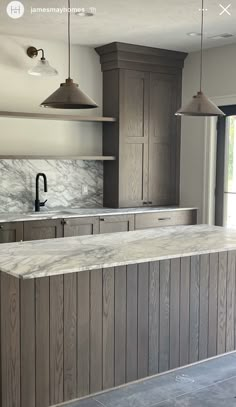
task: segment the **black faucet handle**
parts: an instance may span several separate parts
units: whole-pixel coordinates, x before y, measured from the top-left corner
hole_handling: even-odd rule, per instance
[[[47,198],[44,202],[40,202],[40,206],[44,207],[47,201]]]

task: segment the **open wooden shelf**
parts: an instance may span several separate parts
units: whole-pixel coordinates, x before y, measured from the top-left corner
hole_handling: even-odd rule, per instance
[[[115,122],[117,118],[109,117],[103,117],[75,115],[55,114],[34,113],[20,112],[16,112],[0,111],[0,117],[17,118],[26,118],[33,119],[50,120],[71,121],[92,122]]]
[[[69,156],[71,155],[66,156],[40,155],[41,156],[33,155],[1,155],[0,158],[1,160],[5,160],[9,159],[14,160],[23,160],[21,159],[30,160],[82,160],[87,161],[85,160],[92,161],[115,161],[117,157],[113,156]]]

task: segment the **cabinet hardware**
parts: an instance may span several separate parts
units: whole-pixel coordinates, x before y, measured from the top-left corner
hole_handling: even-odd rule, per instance
[[[67,225],[67,221],[66,220],[62,220],[61,223],[63,225]]]
[[[0,225],[0,229],[3,229],[3,227],[4,226]]]
[[[144,200],[143,205],[147,205],[149,203],[145,201]]]
[[[151,205],[152,205],[152,201],[149,201],[148,204]]]
[[[105,219],[104,218],[100,218],[100,221],[105,221]]]
[[[171,220],[171,217],[168,217],[164,218],[158,218],[158,221],[162,221]]]

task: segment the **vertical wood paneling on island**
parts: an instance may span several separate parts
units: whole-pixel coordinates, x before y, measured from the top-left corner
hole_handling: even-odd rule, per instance
[[[160,262],[160,323],[160,333],[159,356],[159,372],[165,371],[169,369],[169,362],[170,356],[169,352],[170,346],[170,260],[164,260]]]
[[[126,362],[126,382],[132,381],[137,379],[138,375],[137,357],[138,353],[138,338],[137,340],[138,324],[137,304],[138,298],[137,299],[138,290],[137,265],[131,265],[127,267],[127,339]]]
[[[227,317],[226,324],[226,352],[228,352],[234,350],[234,331],[235,309],[235,303],[236,305],[235,298],[235,256],[236,252],[228,252],[228,256],[227,279],[227,292],[226,294],[227,300],[226,319]]]
[[[235,349],[236,322],[235,317],[236,252],[208,254],[134,265],[116,267],[25,281],[0,273],[1,337],[0,379],[1,383],[1,407],[46,407],[76,398],[143,377],[157,373],[223,352]]]
[[[200,272],[199,268],[200,260],[199,256],[192,256],[191,259],[191,263],[190,286],[190,339],[189,358],[190,364],[199,360],[199,302],[199,294]]]
[[[103,279],[102,270],[91,271],[90,298],[90,312],[91,310],[90,319],[90,393],[93,393],[102,390],[103,372],[103,342],[102,338],[103,314],[102,305],[103,307]]]
[[[35,331],[36,333],[35,337],[36,343],[35,342],[36,354],[36,366],[35,370],[36,380],[36,407],[48,407],[50,404],[50,365],[49,361],[50,357],[49,340],[49,308],[50,310],[49,302],[50,298],[49,279],[48,277],[36,279],[35,284]],[[24,284],[25,282],[21,283]]]
[[[189,310],[190,306],[190,274],[190,257],[186,257],[181,259],[180,283],[180,366],[188,365],[189,361],[189,344],[190,340],[189,336],[190,318],[190,314]]]
[[[207,358],[208,352],[208,335],[209,313],[209,256],[208,254],[200,256],[200,308],[199,313],[200,311],[199,320],[199,360]]]
[[[77,392],[78,398],[87,395],[90,391],[90,272],[84,272],[78,273],[77,278]]]
[[[110,388],[114,386],[114,268],[108,268],[103,270],[103,324],[102,322],[103,330],[103,379],[103,389]]]
[[[60,403],[64,401],[64,332],[64,275],[58,275],[60,276],[50,277],[50,403],[51,405]]]
[[[227,254],[227,252],[219,253],[219,264],[218,287],[218,312],[217,321],[218,319],[217,326],[217,354],[224,353],[226,349],[226,291],[227,269]]]
[[[19,280],[2,272],[1,275],[1,399],[1,407],[21,407],[20,373],[20,299]]]
[[[160,262],[151,262],[150,265],[149,290],[149,375],[157,374],[159,370],[159,321],[160,299]]]
[[[138,334],[137,332],[138,338],[138,378],[148,376],[148,363],[149,359],[148,355],[149,349],[149,328],[148,313],[149,305],[148,307],[149,297],[149,263],[144,263],[139,265],[138,266]]]
[[[35,407],[35,381],[36,377],[35,356],[35,280],[28,280],[24,282],[20,280],[20,302],[21,324],[21,371],[21,404],[25,407]],[[32,391],[28,392],[29,387]]]
[[[64,343],[64,399],[67,400],[74,399],[77,395],[77,363],[75,355],[77,354],[77,297],[77,274],[69,274],[64,276]]]
[[[217,352],[217,306],[218,284],[219,260],[219,253],[214,253],[209,255],[210,259],[210,265],[209,288],[209,315],[208,338],[208,357],[216,356]]]
[[[115,340],[114,344],[115,348],[115,386],[125,383],[126,379],[126,314],[127,300],[126,296],[127,292],[126,287],[126,266],[120,266],[115,269],[115,324],[114,331]]]
[[[170,369],[175,369],[173,368],[179,367],[180,363],[180,313],[179,315],[180,309],[180,259],[179,258],[171,260],[170,288]]]

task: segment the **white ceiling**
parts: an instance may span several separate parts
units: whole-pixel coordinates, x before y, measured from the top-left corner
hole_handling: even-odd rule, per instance
[[[116,41],[170,49],[184,51],[193,51],[199,49],[199,37],[192,37],[185,35],[189,32],[200,31],[200,14],[201,0],[195,0],[78,0],[71,0],[71,7],[95,7],[97,11],[94,17],[83,18],[72,15],[72,40],[74,44],[97,46]],[[1,0],[0,19],[0,33],[4,34],[52,40],[66,40],[66,14],[44,13],[31,14],[31,7],[66,7],[68,0],[21,0],[25,7],[25,13],[23,17],[18,19],[12,19],[6,15],[6,7],[10,0]],[[205,7],[209,9],[205,13],[205,25],[206,37],[224,33],[231,33],[235,35],[232,39],[206,39],[205,46],[207,48],[229,44],[236,42],[236,0],[205,0]],[[226,6],[231,3],[230,11],[231,17],[226,12],[222,16],[218,15],[222,10],[218,4]]]

